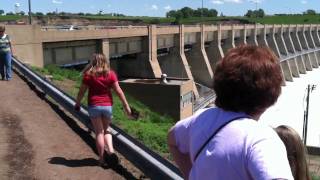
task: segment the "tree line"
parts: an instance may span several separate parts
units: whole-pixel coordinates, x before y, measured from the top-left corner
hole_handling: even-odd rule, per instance
[[[218,11],[214,9],[203,8],[193,9],[189,7],[184,7],[184,8],[177,10],[172,10],[166,13],[166,17],[179,19],[183,18],[196,17],[217,17]]]

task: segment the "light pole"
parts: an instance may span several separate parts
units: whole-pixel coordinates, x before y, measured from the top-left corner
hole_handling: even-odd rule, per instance
[[[31,7],[31,0],[28,0],[28,4],[29,10],[28,14],[29,16],[29,24],[31,25],[32,24],[32,20]]]
[[[306,101],[307,102],[305,111],[304,112],[303,130],[303,139],[304,145],[308,145],[306,144],[307,142],[307,135],[308,125],[308,121],[309,105],[309,100],[310,94],[314,89],[315,91],[316,85],[312,85],[308,84],[307,88],[307,92]]]
[[[201,13],[201,23],[203,23],[203,0],[202,0]]]

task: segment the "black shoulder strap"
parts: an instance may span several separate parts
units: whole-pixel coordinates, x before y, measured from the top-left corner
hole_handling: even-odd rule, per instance
[[[201,147],[198,151],[194,158],[194,161],[196,161],[196,160],[201,152],[202,152],[204,148],[217,133],[224,127],[229,123],[237,119],[244,118],[248,118],[246,117],[236,117],[234,118],[233,118],[223,124],[215,131],[213,133]]]

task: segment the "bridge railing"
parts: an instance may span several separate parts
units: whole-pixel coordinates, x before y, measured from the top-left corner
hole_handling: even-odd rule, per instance
[[[168,161],[139,142],[127,134],[115,125],[111,125],[111,132],[114,138],[115,147],[118,151],[149,177],[152,179],[173,179],[182,180],[181,174],[177,167],[176,167]],[[74,110],[75,101],[72,97],[68,95],[33,71],[18,60],[13,57],[13,65],[15,69],[20,74],[28,79],[32,83],[40,89],[44,93],[49,96],[70,113],[79,120],[87,127],[92,130],[92,128],[86,107],[81,107],[79,112]]]

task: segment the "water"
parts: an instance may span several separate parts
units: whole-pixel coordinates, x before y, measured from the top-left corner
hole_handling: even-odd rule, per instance
[[[307,74],[301,74],[299,78],[295,78],[293,82],[286,82],[286,86],[282,87],[282,93],[279,98],[276,104],[270,108],[261,116],[260,121],[273,127],[284,124],[293,127],[300,135],[302,138],[303,126],[303,122],[304,112],[306,105],[305,97],[306,99],[307,88],[308,84],[312,84],[316,85],[316,89],[310,93],[308,126],[307,137],[307,146],[313,146],[320,147],[320,113],[319,109],[320,105],[320,69],[318,68],[312,71],[308,71]]]

